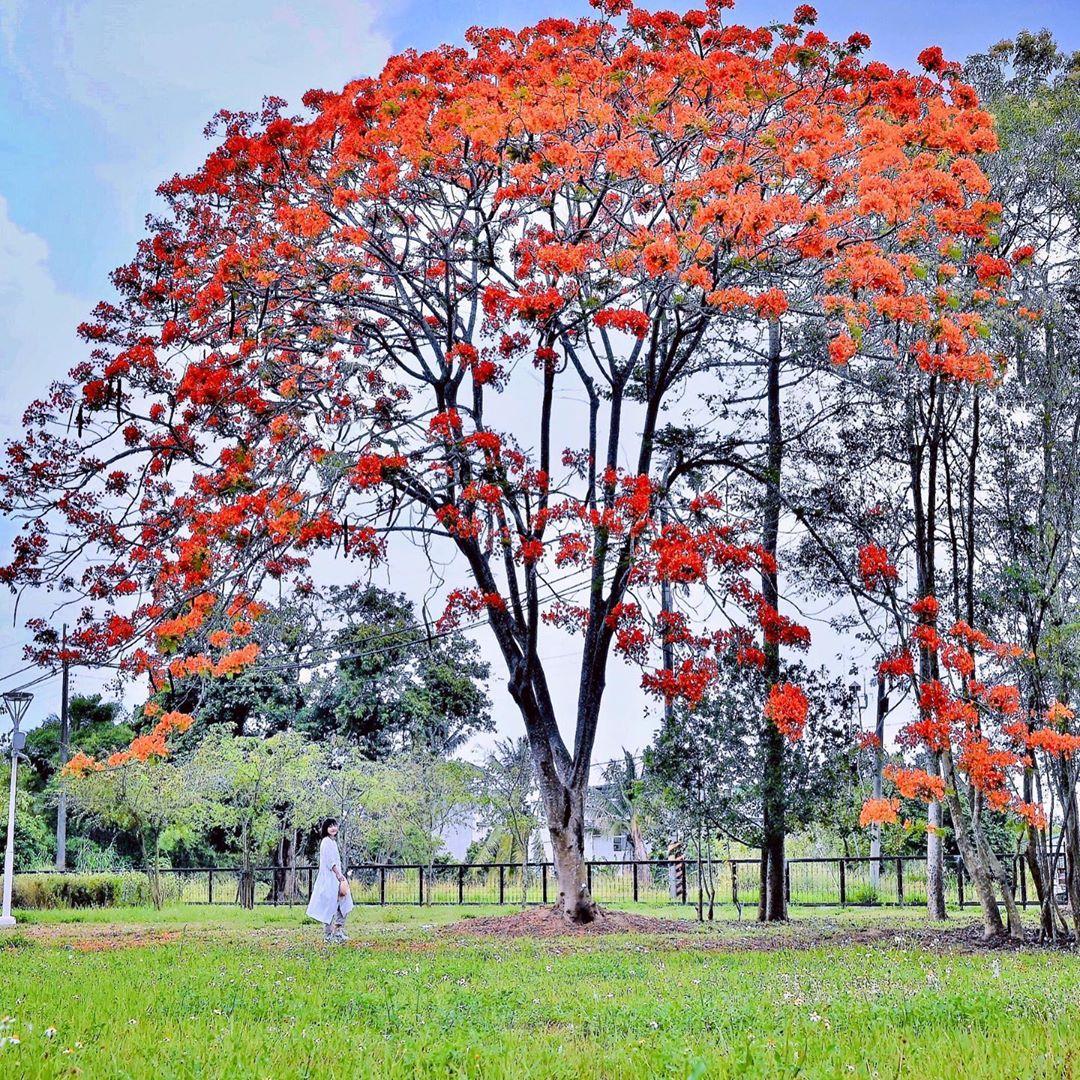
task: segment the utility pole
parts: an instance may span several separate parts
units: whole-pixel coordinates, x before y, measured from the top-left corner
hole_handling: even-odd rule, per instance
[[[62,672],[59,751],[61,772],[69,760],[70,742],[69,690],[69,663],[66,645],[66,623],[62,632],[61,668]],[[66,870],[67,793],[61,788],[58,797],[56,835],[56,855],[55,866],[58,871]]]
[[[876,761],[873,783],[873,799],[878,800],[882,799],[884,749],[884,734],[885,718],[889,710],[889,702],[886,689],[885,677],[879,673],[877,679],[876,725],[875,730],[877,745],[875,749]],[[870,869],[870,886],[875,891],[879,888],[881,859],[881,823],[876,823],[872,826],[870,854],[871,858]]]

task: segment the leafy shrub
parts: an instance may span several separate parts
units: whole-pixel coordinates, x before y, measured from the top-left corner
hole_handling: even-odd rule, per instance
[[[13,907],[28,909],[106,907],[125,905],[145,904],[148,900],[148,891],[145,877],[140,874],[101,873],[97,874],[71,873],[56,874],[30,873],[15,876],[13,887]]]
[[[847,898],[848,903],[854,905],[876,906],[881,903],[881,899],[878,890],[869,885],[859,885],[848,891]]]

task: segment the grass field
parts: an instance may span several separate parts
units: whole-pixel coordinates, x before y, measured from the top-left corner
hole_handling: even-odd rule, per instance
[[[459,908],[356,909],[350,946],[327,950],[298,910],[187,909],[28,913],[0,943],[0,1075],[14,1077],[653,1077],[818,1077],[1014,1078],[1072,1076],[1080,1055],[1080,957],[1059,952],[970,950],[962,939],[942,945],[916,913],[802,911],[788,927],[767,930],[730,921],[663,934],[534,940],[473,937]]]

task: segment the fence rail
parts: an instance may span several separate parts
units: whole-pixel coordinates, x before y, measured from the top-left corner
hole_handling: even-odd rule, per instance
[[[348,872],[354,903],[371,905],[512,905],[553,903],[558,889],[553,863],[499,863],[434,865],[365,863],[351,866]],[[701,897],[708,903],[708,882],[712,882],[716,902],[754,907],[758,904],[760,863],[757,859],[633,861],[591,860],[585,865],[593,899],[602,904],[633,902],[695,906]],[[790,906],[921,906],[926,904],[926,864],[923,856],[890,856],[878,858],[791,858],[786,863],[785,886]],[[166,901],[197,904],[240,903],[243,871],[237,868],[167,868],[159,871]],[[318,868],[305,865],[293,868],[255,867],[250,870],[253,900],[261,906],[307,904]],[[961,865],[945,863],[946,903],[962,908],[977,903]],[[1018,903],[1025,907],[1038,901],[1024,860],[1018,858],[1012,865]]]

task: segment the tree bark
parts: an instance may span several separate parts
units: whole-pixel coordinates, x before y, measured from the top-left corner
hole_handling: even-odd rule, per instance
[[[927,862],[927,912],[930,919],[943,920],[947,918],[945,903],[944,874],[944,863],[942,837],[943,820],[942,805],[939,801],[932,801],[928,807]],[[940,772],[935,763],[934,768],[930,771],[936,774]]]
[[[785,881],[785,855],[786,811],[783,736],[771,721],[766,720],[762,729],[764,755],[762,793],[763,833],[762,890],[763,902],[759,909],[760,921],[784,921],[787,917]],[[767,378],[768,460],[762,531],[762,547],[773,559],[773,566],[762,571],[762,594],[765,602],[776,610],[779,603],[778,575],[776,568],[781,506],[780,485],[783,452],[780,391],[781,339],[779,322],[774,321],[769,324],[769,345]],[[767,687],[780,681],[780,660],[779,643],[766,641],[764,645],[766,660],[763,673]]]
[[[556,907],[568,921],[578,924],[589,924],[598,916],[598,909],[590,894],[584,848],[584,790],[576,791],[562,784],[556,791],[542,784],[547,815],[558,887]]]
[[[968,816],[961,802],[956,785],[956,777],[950,750],[941,753],[942,774],[946,785],[946,796],[955,839],[965,866],[974,884],[982,913],[984,939],[991,940],[1005,936],[1005,930],[993,889],[992,881],[980,853],[976,848]]]

